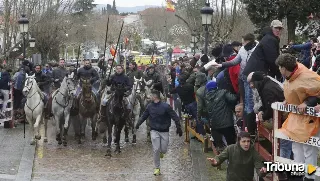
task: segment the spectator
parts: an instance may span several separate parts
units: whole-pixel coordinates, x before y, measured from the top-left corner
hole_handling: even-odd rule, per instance
[[[312,55],[313,57],[311,50],[315,43],[317,43],[317,39],[316,38],[312,38],[311,40],[303,44],[294,45],[293,44],[290,48],[298,50],[304,50],[302,60],[302,64],[306,66],[308,68],[310,68],[312,63]]]
[[[237,143],[228,146],[222,153],[218,155],[214,158],[207,158],[213,166],[217,166],[221,164],[226,160],[228,160],[227,181],[248,181],[253,180],[254,174],[254,168],[259,176],[263,177],[266,173],[266,169],[263,164],[261,158],[259,154],[251,144],[250,134],[246,132],[240,132],[238,136]]]
[[[306,68],[303,64],[297,63],[296,58],[289,54],[284,54],[279,56],[276,62],[279,67],[281,74],[285,77],[284,88],[284,95],[286,104],[291,104],[298,105],[298,111],[303,113],[308,104],[308,98],[314,96],[319,96],[320,92],[320,77],[314,72]],[[280,130],[287,136],[297,142],[292,142],[292,150],[294,154],[294,158],[295,162],[300,163],[315,165],[317,165],[318,148],[298,142],[304,142],[308,140],[311,136],[319,137],[319,123],[320,119],[315,117],[308,116],[303,114],[297,114],[289,113],[288,117],[283,124]],[[305,180],[314,180],[316,175],[311,175],[305,174]]]
[[[214,81],[209,81],[206,86],[207,92],[205,96],[207,112],[208,112],[208,116],[212,132],[214,131],[219,133],[224,136],[228,145],[234,144],[235,142],[236,135],[235,134],[234,121],[233,116],[234,106],[236,105],[237,101],[236,95],[233,94],[227,91],[228,90],[219,89],[216,82]],[[214,136],[214,134],[211,135]]]
[[[0,92],[3,96],[3,101],[1,110],[0,115],[4,117],[5,115],[6,110],[8,101],[9,100],[10,82],[10,74],[6,71],[2,65],[0,65]]]
[[[247,76],[252,72],[258,71],[262,71],[272,77],[276,77],[279,81],[282,77],[281,74],[275,62],[280,53],[280,48],[279,46],[281,33],[283,29],[283,26],[281,21],[277,20],[273,20],[269,29],[265,30],[266,34],[261,40],[257,46],[248,60],[247,66],[245,68],[243,72],[244,75]]]

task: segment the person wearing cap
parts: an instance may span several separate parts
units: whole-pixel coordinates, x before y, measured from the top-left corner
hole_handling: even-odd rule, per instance
[[[233,114],[234,108],[237,103],[237,96],[224,89],[220,89],[215,81],[211,81],[206,84],[205,104],[211,128],[212,136],[216,135],[212,132],[217,132],[224,136],[226,141],[228,145],[235,143],[235,137],[236,139],[235,131]]]
[[[243,72],[244,75],[247,76],[252,72],[259,71],[261,71],[271,76],[272,77],[276,77],[278,81],[282,79],[282,77],[278,67],[275,63],[275,62],[277,58],[280,54],[280,45],[279,47],[281,33],[283,28],[282,22],[278,20],[272,20],[270,28],[264,29],[264,34],[265,34],[253,52],[248,60],[247,66],[245,68]]]
[[[296,142],[292,142],[292,150],[294,154],[294,161],[297,163],[303,163],[307,165],[309,164],[317,166],[318,148],[304,143],[304,142],[308,141],[311,136],[318,137],[320,136],[319,128],[320,118],[304,114],[307,106],[315,106],[317,101],[311,105],[309,101],[310,97],[318,97],[320,94],[320,77],[314,72],[308,69],[302,64],[297,62],[295,57],[289,54],[283,54],[277,58],[276,62],[279,67],[281,74],[285,77],[284,88],[285,105],[288,104],[298,105],[297,110],[300,114],[290,113],[288,117],[282,125],[281,132]],[[304,180],[311,181],[315,179],[315,175],[310,175],[306,173]]]
[[[317,38],[311,38],[309,41],[303,44],[299,44],[290,46],[291,49],[300,50],[302,51],[303,50],[302,64],[306,66],[308,68],[310,68],[312,63],[312,56],[313,58],[312,47],[313,47],[316,42],[317,44]]]

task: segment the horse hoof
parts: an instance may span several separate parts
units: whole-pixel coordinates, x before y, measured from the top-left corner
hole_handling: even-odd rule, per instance
[[[111,151],[109,147],[105,156],[107,156],[111,157]]]
[[[129,142],[129,138],[125,138],[125,142],[128,143]]]
[[[33,141],[30,141],[30,145],[35,145],[36,141],[35,140],[31,140]]]
[[[40,140],[41,139],[41,135],[37,135],[36,134],[35,139]]]
[[[45,136],[44,141],[46,144],[48,141],[48,140]]]
[[[63,143],[63,146],[67,146],[67,142],[65,140]]]
[[[62,143],[62,141],[60,139],[58,142],[58,145],[61,145]]]

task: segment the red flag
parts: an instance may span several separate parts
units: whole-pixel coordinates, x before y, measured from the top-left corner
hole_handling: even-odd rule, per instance
[[[111,46],[110,51],[111,55],[114,56],[115,56],[116,52],[116,50],[112,47]]]

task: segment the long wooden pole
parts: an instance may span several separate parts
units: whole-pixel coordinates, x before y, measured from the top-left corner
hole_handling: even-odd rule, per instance
[[[106,49],[108,36],[109,22],[109,16],[108,14],[107,26],[105,38],[104,50],[104,54],[103,55],[104,59],[102,63],[102,67],[106,66],[104,65],[105,63]],[[106,73],[103,69],[102,71],[102,76],[103,78],[105,73]]]
[[[114,63],[115,57],[117,54],[118,47],[119,45],[120,39],[124,24],[124,20],[122,23],[122,24],[118,38],[117,44],[116,47],[115,54],[113,56],[111,68],[110,67],[109,73],[107,79],[107,81],[110,77],[111,73]]]

